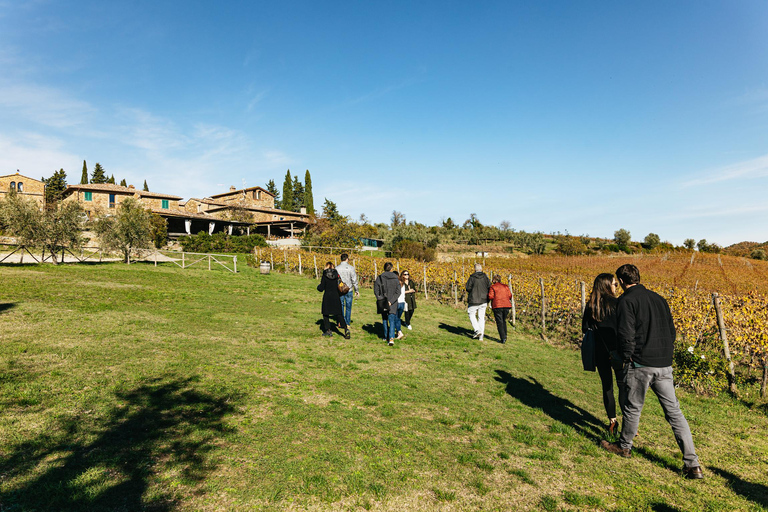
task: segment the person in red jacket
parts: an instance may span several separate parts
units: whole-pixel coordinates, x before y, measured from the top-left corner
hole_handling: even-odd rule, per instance
[[[493,278],[493,283],[489,291],[488,297],[491,301],[492,308],[496,324],[502,344],[506,343],[507,337],[507,318],[512,306],[511,301],[512,294],[508,287],[501,283],[501,276],[497,274]]]

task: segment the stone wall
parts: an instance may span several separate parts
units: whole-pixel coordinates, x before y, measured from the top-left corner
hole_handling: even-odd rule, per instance
[[[16,188],[17,192],[23,197],[36,201],[41,209],[44,205],[45,199],[45,186],[42,181],[33,179],[19,174],[4,176],[0,177],[0,199],[4,198],[10,191],[12,182]],[[22,192],[18,192],[18,183],[22,183]]]

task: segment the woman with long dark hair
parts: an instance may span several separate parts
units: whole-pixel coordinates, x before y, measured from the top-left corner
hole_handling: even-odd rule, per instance
[[[595,333],[595,364],[602,383],[602,394],[605,410],[609,420],[608,430],[611,434],[619,432],[613,388],[613,378],[615,374],[619,398],[619,405],[623,409],[626,399],[626,393],[623,382],[623,366],[618,355],[616,307],[617,303],[616,292],[618,284],[612,273],[602,273],[597,276],[584,311],[582,322],[582,332],[586,333],[589,328]]]
[[[343,335],[345,339],[350,339],[350,332],[343,316],[340,299],[339,286],[339,275],[332,262],[327,262],[324,269],[320,283],[317,287],[318,291],[323,292],[322,307],[321,311],[323,316],[323,336],[330,337],[333,335],[330,325],[330,316],[335,316],[339,327],[345,330]]]

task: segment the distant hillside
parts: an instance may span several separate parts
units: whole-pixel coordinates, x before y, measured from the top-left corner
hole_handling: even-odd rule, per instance
[[[754,249],[761,249],[768,253],[768,241],[761,243],[744,241],[729,246],[723,249],[723,253],[726,254],[736,256],[749,257]]]

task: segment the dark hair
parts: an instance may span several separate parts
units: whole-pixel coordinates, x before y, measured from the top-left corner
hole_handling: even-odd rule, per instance
[[[405,273],[410,273],[406,270],[402,270],[402,271],[399,276],[400,283],[403,284],[404,284],[405,280]],[[408,277],[410,277],[409,275]]]
[[[616,275],[625,285],[629,285],[636,284],[640,283],[640,276],[639,269],[635,265],[631,264],[625,264],[617,268]]]
[[[613,274],[607,273],[601,273],[595,278],[592,290],[589,297],[588,304],[591,311],[591,315],[594,321],[599,323],[607,316],[614,312],[614,305],[612,301],[608,301],[606,297],[615,297],[611,285],[614,278]]]
[[[493,277],[493,283],[501,283],[501,275],[499,274],[495,274]]]
[[[342,253],[340,256],[341,261],[345,261],[348,260],[349,257],[347,253]]]
[[[326,261],[325,267],[326,269],[331,268],[329,269],[334,269],[335,267],[333,263],[329,261],[327,263]]]
[[[386,262],[384,265],[384,271],[391,271],[393,267],[393,264],[390,262]]]

